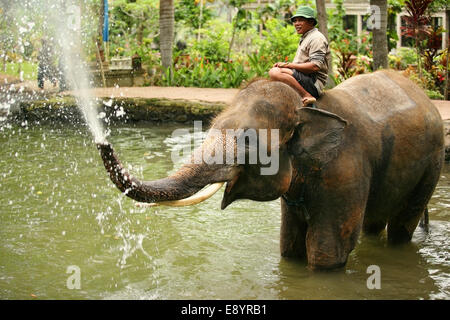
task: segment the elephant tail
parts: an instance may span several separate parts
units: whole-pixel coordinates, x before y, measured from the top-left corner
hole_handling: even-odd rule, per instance
[[[429,230],[429,217],[428,208],[425,208],[423,215],[420,221],[419,226],[426,232],[430,231]]]

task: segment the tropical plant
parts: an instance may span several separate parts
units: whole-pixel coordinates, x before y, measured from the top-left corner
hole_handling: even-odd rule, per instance
[[[435,61],[434,61],[442,47],[442,37],[444,29],[441,27],[435,29],[430,26],[428,31],[429,35],[424,43],[423,55],[424,59],[424,67],[427,71],[431,71],[435,65]]]
[[[417,55],[416,51],[412,48],[406,47],[402,47],[397,50],[395,54],[389,55],[389,59],[390,67],[399,70],[405,70],[409,65],[416,64],[417,62]]]
[[[251,77],[262,77],[262,76],[266,77],[268,74],[268,72],[273,65],[273,61],[269,57],[265,56],[259,51],[260,52],[255,52],[247,56],[250,68]]]
[[[250,73],[244,68],[245,62],[239,60],[233,62],[215,63],[203,58],[194,58],[192,63],[182,65],[180,68],[175,70],[172,79],[167,71],[163,76],[163,83],[167,85],[175,86],[196,87],[234,88],[239,87],[243,81],[249,79]]]
[[[421,76],[422,69],[421,65],[420,52],[421,48],[420,47],[421,42],[426,39],[429,34],[429,25],[430,19],[426,12],[427,8],[433,0],[410,0],[405,2],[406,9],[408,15],[404,17],[406,24],[402,29],[402,35],[409,37],[414,39],[414,46],[417,52],[418,58],[417,62],[418,66],[419,76]]]

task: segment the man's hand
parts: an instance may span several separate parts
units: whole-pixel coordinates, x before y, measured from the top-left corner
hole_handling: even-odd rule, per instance
[[[278,62],[276,63],[275,63],[273,67],[284,68],[288,68],[289,63],[287,62]]]

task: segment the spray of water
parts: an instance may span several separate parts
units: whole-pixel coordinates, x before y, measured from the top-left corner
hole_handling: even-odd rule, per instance
[[[66,16],[70,19],[55,19],[56,29],[55,37],[61,49],[63,70],[66,80],[70,88],[72,88],[79,108],[82,113],[87,124],[92,133],[96,143],[106,143],[106,136],[98,117],[97,104],[95,98],[89,90],[92,82],[89,78],[89,74],[81,47],[82,36],[80,27],[81,17],[80,8],[75,5],[68,5],[63,1],[59,7],[66,11]]]
[[[87,24],[94,22],[86,16],[91,14],[89,5],[93,4],[88,0],[26,0],[19,2],[0,2],[0,10],[8,11],[17,32],[17,46],[23,55],[25,48],[30,44],[28,39],[34,39],[36,45],[42,39],[49,43],[53,53],[59,58],[59,72],[63,73],[66,85],[71,89],[76,99],[79,108],[93,136],[96,143],[106,143],[106,136],[98,116],[97,102],[90,90],[92,83],[83,50],[92,39],[92,26]]]

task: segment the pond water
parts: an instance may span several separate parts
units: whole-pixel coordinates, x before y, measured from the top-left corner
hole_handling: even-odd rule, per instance
[[[122,195],[110,181],[89,132],[68,126],[54,127],[47,126],[25,127],[4,124],[0,129],[0,299],[450,299],[450,167],[447,163],[430,205],[430,230],[428,234],[418,228],[411,243],[400,247],[387,247],[385,234],[378,238],[362,236],[343,270],[319,273],[308,271],[304,262],[281,258],[279,252],[280,200],[262,203],[247,201],[235,202],[224,211],[220,210],[222,191],[197,206],[178,208],[137,208],[134,201]],[[188,144],[191,137],[170,138],[175,127],[148,125],[112,127],[110,139],[123,164],[137,177],[148,179],[160,178],[175,170],[170,153],[181,144]],[[367,289],[367,268],[372,265],[380,266],[381,289]],[[79,271],[79,287],[73,277]]]

